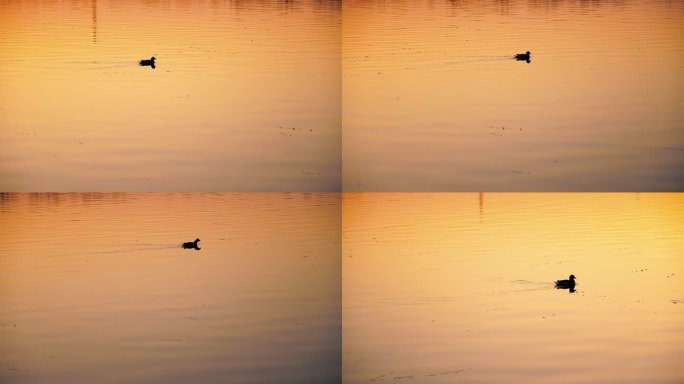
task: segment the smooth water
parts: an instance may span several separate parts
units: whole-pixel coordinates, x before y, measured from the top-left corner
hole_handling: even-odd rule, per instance
[[[343,206],[343,383],[392,382],[435,383],[673,383],[684,381],[684,305],[684,198],[679,194],[400,194],[346,193]],[[578,278],[575,293],[554,288],[554,280],[567,278],[572,273]]]
[[[341,183],[340,134],[340,54],[341,6],[339,1],[190,1],[31,1],[0,3],[0,191],[339,191]],[[156,68],[138,66],[139,59],[156,58]]]
[[[343,12],[343,169],[344,191],[680,191],[684,185],[684,49],[684,3],[677,1],[455,1],[398,0],[394,1],[345,1]],[[513,54],[531,51],[531,63],[513,60]]]
[[[341,375],[340,194],[0,194],[0,334],[0,383],[338,383]],[[179,244],[200,237],[200,250],[182,249]]]

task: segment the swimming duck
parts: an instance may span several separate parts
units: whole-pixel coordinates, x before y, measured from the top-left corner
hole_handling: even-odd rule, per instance
[[[555,282],[556,288],[574,289],[575,285],[575,277],[574,275],[570,275],[568,280],[558,280]]]
[[[155,62],[156,58],[154,56],[150,58],[152,59],[146,60],[144,59],[139,61],[139,65],[142,66],[150,66],[154,68],[155,66]]]
[[[528,51],[524,54],[516,54],[515,57],[516,59],[521,60],[528,60],[530,57],[530,52]]]
[[[528,61],[529,63],[530,57],[530,52],[528,51],[524,54],[516,54],[515,57],[516,60],[524,61]]]
[[[182,245],[182,247],[188,249],[190,248],[199,250],[198,243],[201,240],[198,238],[193,242],[184,242]]]

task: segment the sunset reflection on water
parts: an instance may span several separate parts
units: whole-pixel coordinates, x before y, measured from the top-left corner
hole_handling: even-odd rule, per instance
[[[678,2],[625,1],[621,2],[575,2],[443,1],[401,0],[392,2],[372,1],[346,3],[344,8],[343,41],[343,154],[345,191],[619,191],[680,191],[684,185],[684,135],[683,126],[684,52],[684,10]],[[530,64],[513,59],[513,55],[532,51]]]
[[[0,191],[337,191],[340,187],[340,11],[338,1],[296,3],[276,1],[234,2],[52,1],[5,2],[0,7],[0,102]],[[139,59],[157,58],[156,68],[138,66]]]
[[[483,382],[492,383],[537,383],[676,382],[684,377],[680,362],[684,356],[684,258],[684,241],[681,234],[684,224],[684,200],[680,194],[622,194],[400,193],[345,193],[343,208],[343,358],[344,384],[404,378],[423,383]],[[577,276],[575,293],[554,288],[554,280],[567,279],[570,274]]]

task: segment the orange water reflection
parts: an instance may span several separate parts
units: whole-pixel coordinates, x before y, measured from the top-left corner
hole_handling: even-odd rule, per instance
[[[684,177],[684,115],[682,109],[684,81],[682,36],[684,32],[684,11],[680,3],[633,1],[616,2],[400,1],[350,2],[344,6],[343,45],[343,136],[344,188],[348,191],[570,191],[681,190]],[[512,55],[531,50],[531,63],[515,62]]]
[[[56,1],[0,4],[0,81],[2,85],[0,119],[0,190],[38,191],[152,191],[203,191],[244,190],[249,191],[340,190],[340,18],[339,1],[284,2],[280,1],[234,2]],[[156,69],[137,66],[138,60],[157,57]]]
[[[0,242],[0,340],[0,381],[10,383],[49,383],[232,382],[236,383],[275,382],[338,382],[340,375],[340,219],[341,199],[335,194],[5,194],[0,196]],[[201,250],[182,249],[179,244],[200,237]]]
[[[536,383],[674,382],[684,379],[680,362],[684,356],[684,283],[684,241],[680,234],[684,226],[684,198],[677,194],[395,194],[344,194],[343,217],[343,367],[345,384],[405,378],[424,383],[481,382],[495,383],[512,382]],[[567,279],[570,274],[577,276],[576,293],[554,289],[554,280]]]

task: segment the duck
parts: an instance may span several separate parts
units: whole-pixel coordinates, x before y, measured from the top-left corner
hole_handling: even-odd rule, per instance
[[[555,282],[556,288],[563,289],[574,289],[575,285],[575,277],[574,275],[570,275],[568,280],[558,280]]]
[[[528,51],[524,54],[516,54],[515,57],[516,60],[520,60],[529,61],[530,59],[530,51]]]
[[[155,62],[156,58],[154,56],[150,58],[152,59],[147,60],[145,59],[139,61],[139,65],[142,66],[150,66],[155,67]]]
[[[183,248],[190,249],[190,248],[195,249],[200,249],[198,246],[198,242],[201,240],[198,238],[193,241],[195,242],[184,242],[182,245]]]

